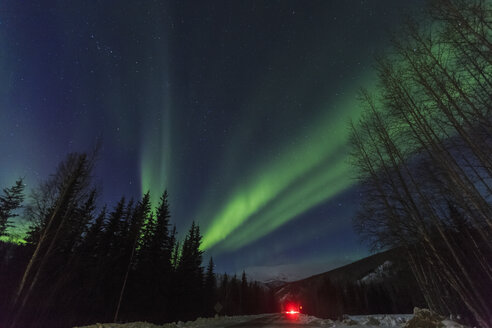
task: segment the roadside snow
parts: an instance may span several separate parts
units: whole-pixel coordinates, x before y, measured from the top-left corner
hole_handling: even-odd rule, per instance
[[[375,315],[356,315],[344,316],[343,321],[335,321],[328,319],[322,319],[312,316],[301,314],[294,319],[287,319],[283,314],[262,314],[260,315],[236,316],[226,316],[214,318],[199,318],[195,321],[171,323],[160,325],[156,325],[144,322],[137,322],[122,324],[109,323],[92,325],[78,328],[203,328],[208,327],[213,328],[228,327],[258,319],[252,326],[262,327],[265,323],[270,327],[287,327],[291,324],[296,326],[338,328],[356,328],[385,327],[406,328],[409,321],[415,316],[412,314],[393,314],[389,315],[385,314]],[[446,328],[466,328],[465,327],[451,320],[443,320],[441,327]],[[266,319],[263,323],[261,319]]]
[[[462,325],[451,320],[447,319],[442,321],[443,325],[447,328],[463,328],[466,327]]]
[[[89,326],[79,327],[77,328],[191,328],[214,327],[223,327],[231,325],[245,322],[259,318],[265,317],[265,314],[258,315],[234,316],[224,316],[208,318],[199,318],[195,321],[181,322],[168,323],[163,325],[157,325],[145,322],[136,322],[123,324],[109,323],[102,324],[98,323],[94,325]]]
[[[360,323],[365,326],[373,326],[396,327],[400,327],[404,326],[406,322],[414,316],[411,314],[393,314],[389,315],[385,314],[380,314],[378,315],[355,315],[348,317]]]

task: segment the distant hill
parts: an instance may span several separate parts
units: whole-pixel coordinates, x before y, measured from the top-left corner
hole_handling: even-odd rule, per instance
[[[333,270],[279,286],[275,288],[275,295],[280,305],[290,302],[300,303],[303,307],[303,312],[309,314],[327,318],[335,318],[345,314],[403,313],[411,313],[414,306],[421,306],[425,305],[422,295],[401,250],[394,249],[370,256]]]
[[[328,277],[334,281],[353,281],[361,279],[365,276],[370,273],[380,265],[387,261],[397,262],[402,256],[400,251],[392,249],[390,250],[375,254],[354,262],[326,272],[315,275],[297,281],[289,282],[292,284],[314,280],[317,280],[322,277]]]
[[[270,281],[264,282],[263,284],[270,288],[275,290],[287,284],[288,284],[288,282],[281,280],[272,280]]]

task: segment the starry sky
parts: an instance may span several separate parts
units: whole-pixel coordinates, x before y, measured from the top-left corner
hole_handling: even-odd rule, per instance
[[[169,191],[173,220],[182,238],[194,219],[201,225],[205,258],[213,255],[218,271],[239,272],[244,269],[262,280],[281,275],[293,279],[324,271],[369,255],[367,247],[359,242],[351,227],[351,220],[361,198],[347,159],[348,120],[361,114],[355,95],[360,87],[372,88],[376,83],[373,57],[388,48],[388,31],[397,28],[403,12],[419,10],[424,1],[367,0],[311,1],[302,0],[184,1],[95,0],[91,1],[32,1],[2,0],[0,4],[0,151],[3,157],[0,167],[0,187],[9,186],[19,176],[24,177],[28,188],[49,176],[68,152],[90,150],[100,137],[103,142],[95,172],[96,183],[102,187],[100,203],[114,204],[121,196],[138,197],[149,189],[155,204],[164,189]]]

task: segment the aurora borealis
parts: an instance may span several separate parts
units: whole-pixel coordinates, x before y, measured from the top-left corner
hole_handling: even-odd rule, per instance
[[[108,1],[27,1],[6,0],[0,3],[0,150],[4,159],[0,168],[0,187],[10,184],[19,176],[25,176],[28,187],[50,174],[67,152],[88,150],[100,136],[103,144],[96,170],[96,178],[102,187],[101,202],[112,204],[122,195],[138,197],[149,189],[155,202],[165,188],[169,193],[173,219],[182,237],[194,219],[200,224],[206,254],[213,255],[219,269],[234,272],[253,267],[304,265],[292,275],[310,274],[352,261],[368,254],[366,246],[359,244],[351,228],[351,218],[358,203],[358,194],[347,160],[347,122],[360,113],[355,94],[360,86],[371,88],[375,74],[371,68],[374,54],[385,51],[388,30],[398,26],[400,11],[417,8],[420,2],[390,1]]]

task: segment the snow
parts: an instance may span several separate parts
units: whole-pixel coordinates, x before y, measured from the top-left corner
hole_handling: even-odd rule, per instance
[[[203,328],[208,327],[212,328],[241,326],[242,327],[287,327],[292,326],[299,327],[303,326],[310,327],[350,328],[389,327],[400,328],[404,328],[406,323],[415,315],[411,314],[391,314],[369,315],[356,315],[344,316],[343,321],[335,321],[328,319],[322,319],[312,316],[301,314],[290,318],[284,314],[263,314],[259,315],[237,316],[224,316],[212,318],[199,318],[195,321],[171,323],[158,326],[153,324],[142,322],[136,322],[124,324],[116,324],[112,323],[98,324],[79,328]],[[465,328],[465,327],[451,320],[447,319],[442,321],[445,328]],[[254,319],[256,321],[250,325],[246,324]]]
[[[411,319],[414,316],[411,314],[390,314],[392,315],[384,314],[379,314],[379,315],[349,316],[352,319],[360,323],[364,326],[375,326],[370,323],[371,319],[376,319],[379,323],[379,327],[403,327],[407,321]]]
[[[258,315],[232,316],[224,316],[208,318],[199,318],[195,321],[181,322],[182,321],[160,325],[155,325],[150,323],[142,322],[137,322],[122,324],[108,323],[102,324],[98,323],[94,325],[89,326],[79,327],[80,328],[190,328],[213,327],[223,327],[235,324],[237,324],[264,317],[268,315],[262,314]]]
[[[286,284],[287,282],[283,280],[269,280],[262,283],[270,288],[275,289],[280,287]]]
[[[387,277],[389,276],[389,271],[390,267],[394,264],[390,261],[385,261],[384,263],[380,265],[372,272],[360,279],[359,282],[368,283],[374,283],[382,281]]]
[[[442,322],[445,328],[462,328],[466,327],[449,319],[445,319],[447,320],[443,320]]]

